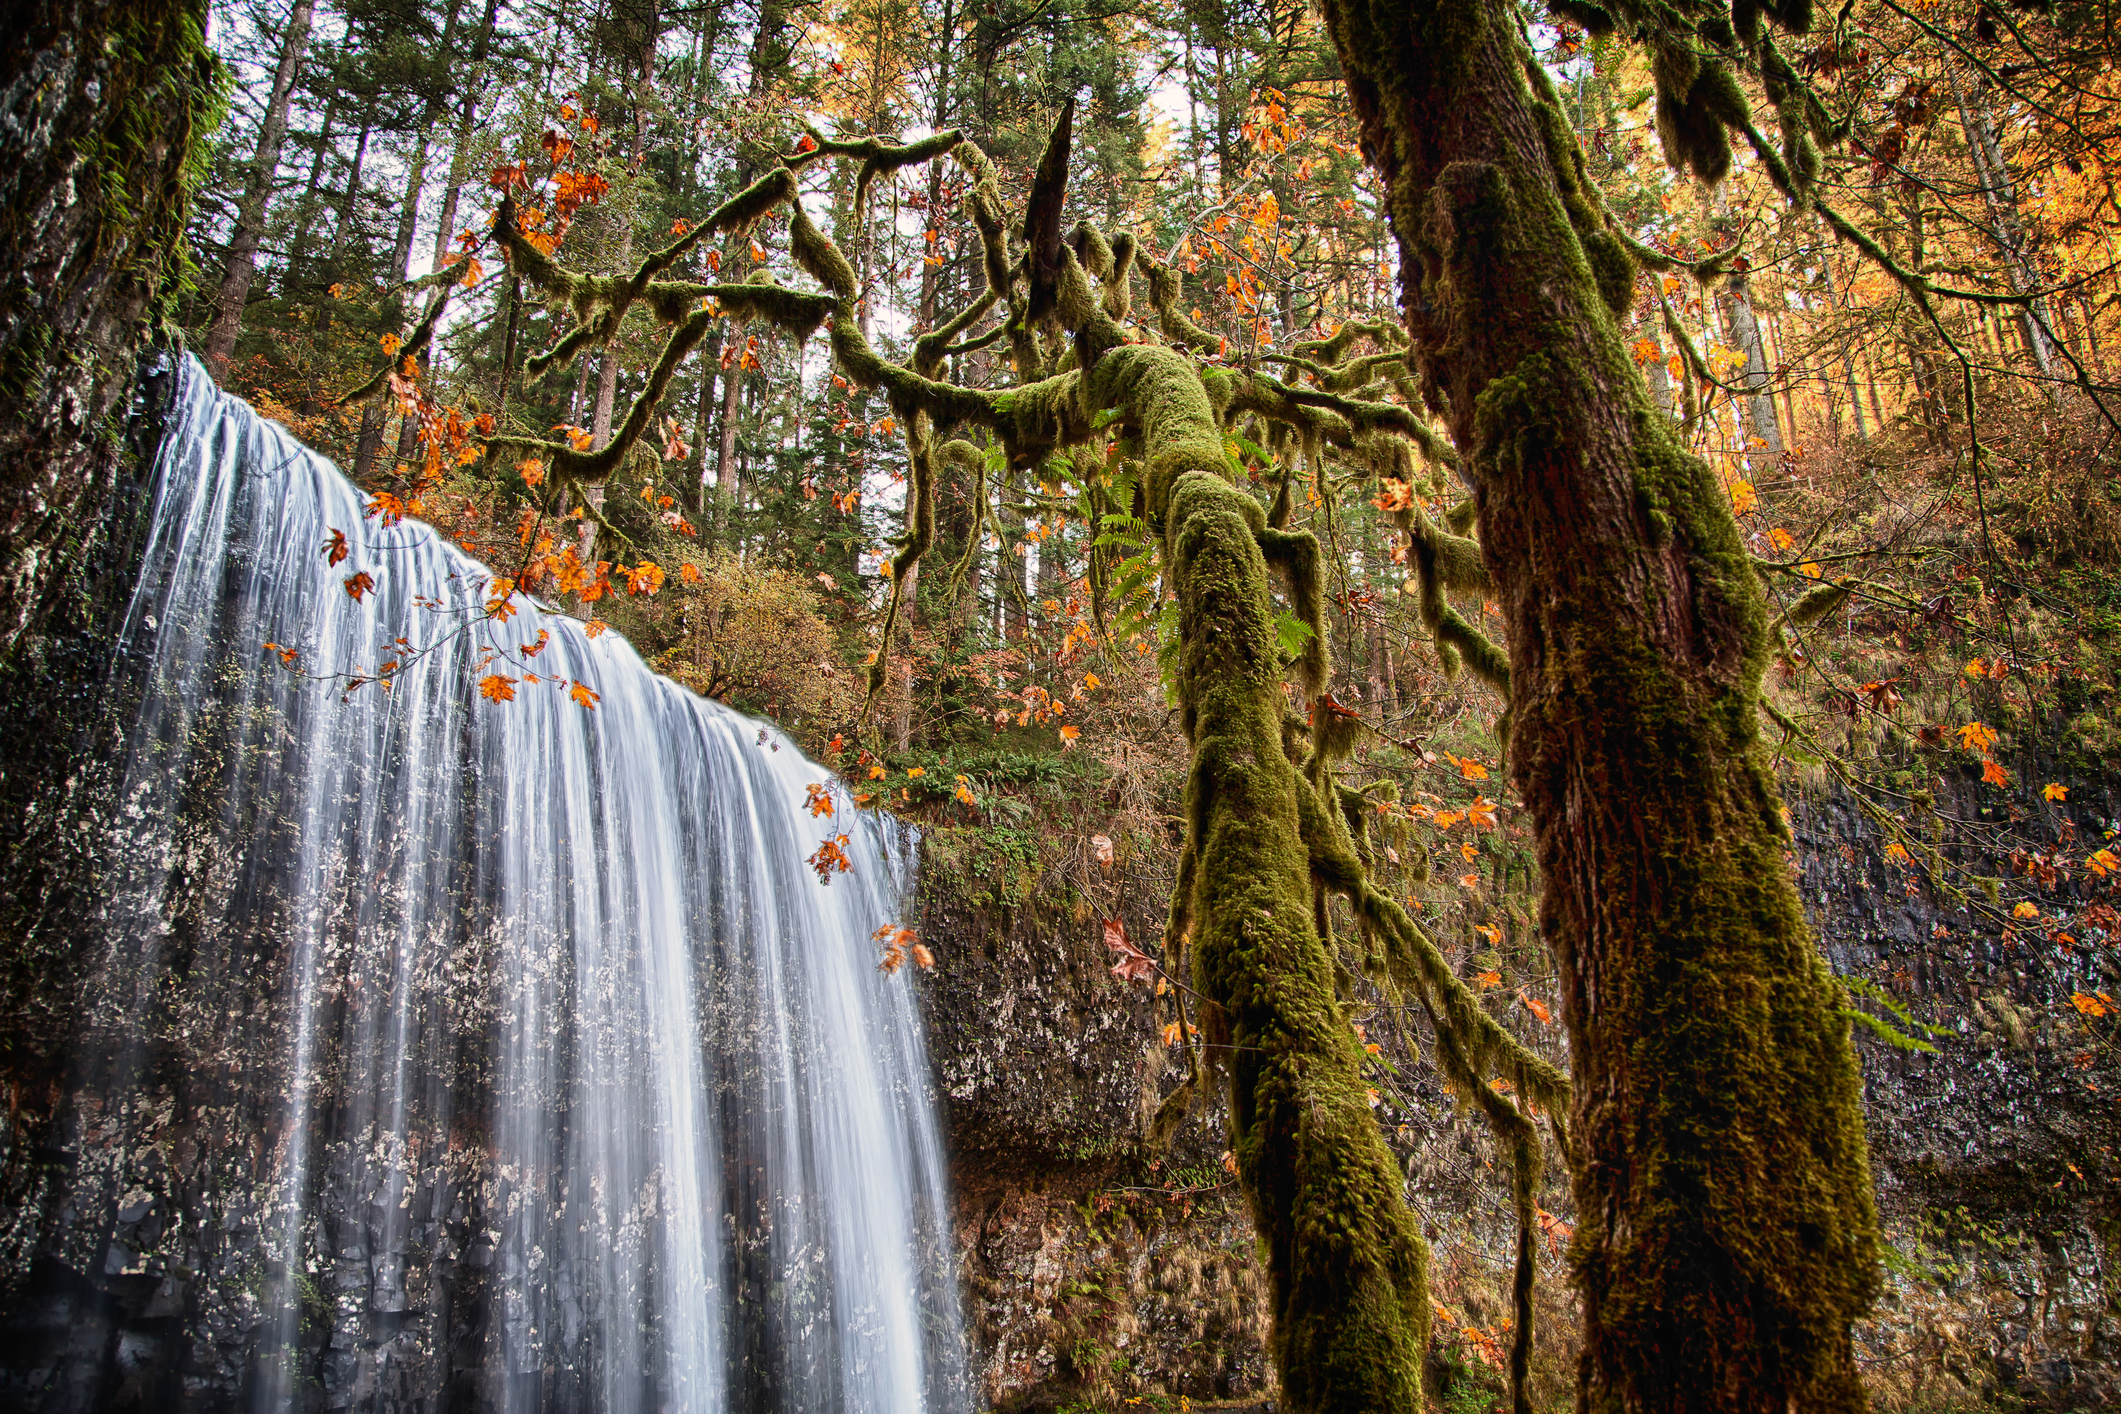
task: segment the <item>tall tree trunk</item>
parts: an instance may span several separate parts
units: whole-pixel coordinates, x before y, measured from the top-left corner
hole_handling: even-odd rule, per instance
[[[2015,186],[1995,133],[1985,82],[1977,72],[1962,72],[1960,64],[1947,64],[1948,79],[1962,119],[1962,127],[1992,225],[1988,233],[2002,257],[2013,293],[2030,300],[2016,311],[2015,320],[2031,361],[2043,381],[2055,378],[2056,345],[2055,326],[2043,279],[2032,251],[2018,203]]]
[[[346,186],[339,205],[333,233],[321,274],[327,278],[336,271],[352,229],[371,126],[365,116],[358,132],[356,150],[349,167]],[[303,413],[311,417],[322,411],[323,405],[317,384],[318,358],[308,360],[304,381]],[[331,295],[325,291],[319,291],[313,314],[311,336],[313,349],[331,324]]]
[[[256,259],[270,198],[277,176],[293,91],[311,31],[312,0],[295,0],[282,34],[281,52],[260,129],[251,182],[239,207],[217,300],[217,316],[206,341],[205,361],[214,378],[224,381],[255,273]]]
[[[424,186],[429,147],[423,128],[415,143],[410,160],[405,194],[400,206],[389,269],[392,280],[401,282],[409,278],[408,265],[416,232],[418,209]],[[375,399],[364,407],[356,444],[354,479],[357,484],[364,484],[373,471],[376,458],[381,449],[388,414],[383,399]],[[456,10],[452,5],[449,24],[445,30],[445,50],[454,33]],[[394,292],[391,297],[396,302],[402,297]]]
[[[1550,81],[1526,48],[1517,9],[1501,0],[1327,0],[1326,18],[1347,76],[1366,151],[1384,168],[1417,357],[1438,388],[1478,504],[1482,554],[1509,633],[1510,775],[1530,812],[1545,882],[1541,924],[1561,973],[1574,1091],[1570,1154],[1579,1221],[1572,1261],[1585,1316],[1579,1408],[1621,1411],[1857,1411],[1865,1404],[1850,1333],[1877,1288],[1875,1219],[1855,1060],[1839,992],[1812,941],[1785,856],[1790,843],[1756,725],[1770,636],[1761,585],[1711,469],[1678,445],[1628,358],[1612,314],[1632,289],[1631,263],[1552,134],[1567,129]]]
[[[340,95],[335,88],[327,103],[316,134],[310,172],[305,182],[303,194],[297,205],[297,222],[293,238],[288,247],[289,257],[282,271],[281,294],[283,299],[293,297],[297,260],[306,251],[326,154],[329,149]]]
[[[1724,306],[1732,345],[1742,352],[1746,361],[1743,384],[1747,391],[1743,406],[1745,427],[1751,438],[1759,440],[1761,453],[1772,462],[1779,462],[1784,444],[1772,387],[1773,380],[1757,316],[1753,308],[1747,276],[1742,269],[1728,277]]]

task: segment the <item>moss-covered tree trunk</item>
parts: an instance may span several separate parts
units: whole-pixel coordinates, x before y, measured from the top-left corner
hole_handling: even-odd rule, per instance
[[[1187,794],[1189,867],[1196,983],[1216,1011],[1208,1030],[1227,1058],[1232,1143],[1257,1228],[1264,1242],[1275,1308],[1272,1351],[1290,1414],[1360,1414],[1421,1408],[1420,1372],[1429,1319],[1424,1245],[1402,1195],[1403,1178],[1369,1108],[1357,1040],[1336,997],[1334,963],[1314,923],[1312,866],[1301,816],[1299,775],[1283,744],[1285,700],[1259,503],[1229,482],[1221,434],[1199,371],[1178,353],[1125,345],[1098,358],[1090,384],[1091,406],[1124,409],[1145,453],[1148,510],[1163,539],[1165,574],[1180,603],[1182,723],[1193,752]]]
[[[1838,1411],[1862,1406],[1849,1332],[1874,1290],[1874,1220],[1855,1066],[1836,988],[1811,942],[1787,861],[1788,837],[1756,736],[1756,701],[1769,641],[1762,594],[1725,497],[1707,467],[1680,447],[1625,351],[1612,312],[1630,300],[1635,272],[1584,185],[1574,139],[1520,38],[1518,11],[1500,0],[1329,0],[1327,11],[1371,156],[1389,178],[1391,219],[1405,259],[1407,316],[1428,385],[1470,467],[1487,565],[1508,624],[1513,712],[1510,772],[1533,817],[1546,884],[1541,924],[1562,972],[1575,1098],[1571,1161],[1580,1220],[1573,1261],[1586,1319],[1580,1403],[1591,1410]]]

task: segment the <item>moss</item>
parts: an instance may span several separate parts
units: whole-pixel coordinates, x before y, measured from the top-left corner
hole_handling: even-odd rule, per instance
[[[1091,407],[1119,407],[1139,433],[1150,522],[1163,536],[1167,574],[1180,603],[1182,723],[1194,750],[1186,793],[1187,837],[1182,895],[1173,902],[1172,933],[1191,933],[1195,983],[1209,1003],[1202,1016],[1228,1070],[1233,1151],[1266,1253],[1276,1315],[1272,1346],[1287,1407],[1294,1410],[1415,1408],[1420,1404],[1419,1361],[1427,1340],[1426,1250],[1400,1194],[1401,1178],[1370,1114],[1356,1042],[1334,994],[1335,966],[1313,917],[1313,875],[1298,798],[1307,788],[1282,745],[1281,672],[1262,536],[1301,578],[1304,550],[1267,528],[1258,502],[1229,483],[1215,403],[1201,376],[1181,354],[1150,346],[1120,345],[1096,360],[1085,384]]]
[[[1848,1334],[1874,1289],[1875,1222],[1848,1030],[1782,860],[1785,840],[1754,725],[1769,636],[1764,601],[1721,488],[1652,406],[1611,319],[1628,252],[1605,250],[1573,142],[1545,110],[1513,10],[1495,0],[1330,0],[1326,13],[1370,151],[1385,166],[1420,376],[1446,411],[1481,506],[1481,545],[1510,629],[1511,773],[1534,822],[1547,889],[1540,923],[1560,965],[1573,1071],[1571,1162],[1580,1223],[1572,1260],[1587,1319],[1580,1408],[1854,1409],[1862,1404]],[[1662,134],[1675,163],[1715,180],[1730,164],[1728,127],[1746,121],[1745,99],[1719,49],[1737,41],[1727,17],[1618,0],[1610,12],[1649,43]],[[1381,904],[1372,922],[1413,979],[1427,956]],[[1440,1046],[1447,1071],[1482,1068]],[[1447,994],[1437,1013],[1463,1046]]]

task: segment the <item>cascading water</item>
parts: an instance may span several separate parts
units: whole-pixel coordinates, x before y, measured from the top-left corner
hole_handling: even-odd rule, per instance
[[[909,864],[890,828],[855,828],[855,868],[823,887],[805,863],[818,833],[803,788],[827,777],[774,731],[652,675],[623,641],[530,606],[503,626],[480,613],[486,572],[415,521],[381,529],[336,470],[186,364],[157,469],[144,561],[119,650],[136,711],[112,773],[117,817],[93,911],[99,954],[70,1094],[70,1166],[43,1197],[39,1259],[154,1292],[128,1331],[65,1339],[14,1387],[42,1409],[106,1407],[868,1412],[958,1411],[969,1403],[948,1240],[944,1169],[917,1014],[905,978],[879,974],[871,930],[896,919]],[[482,702],[475,689],[487,645],[532,643],[549,636],[511,702]],[[390,683],[350,691],[285,670],[270,643],[323,670],[403,660]],[[348,535],[350,560],[331,570],[319,552],[335,529]],[[357,602],[340,585],[355,570],[371,572],[376,589]],[[599,695],[587,710],[550,680],[579,682]]]

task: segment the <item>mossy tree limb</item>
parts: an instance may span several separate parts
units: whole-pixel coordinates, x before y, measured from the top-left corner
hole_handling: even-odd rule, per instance
[[[1195,986],[1217,1008],[1208,1028],[1227,1067],[1233,1150],[1267,1257],[1275,1309],[1273,1351],[1288,1408],[1301,1412],[1418,1409],[1421,1362],[1429,1324],[1424,1245],[1401,1195],[1402,1178],[1369,1110],[1358,1043],[1334,995],[1334,964],[1312,918],[1313,874],[1301,818],[1302,778],[1282,746],[1282,675],[1258,503],[1228,481],[1218,425],[1196,368],[1170,349],[1128,345],[1106,350],[1090,374],[1091,405],[1119,408],[1141,434],[1150,524],[1161,532],[1167,576],[1180,605],[1182,723],[1194,755],[1186,792],[1192,898],[1173,913],[1191,920]]]
[[[1756,734],[1758,685],[1770,646],[1765,608],[1725,497],[1652,404],[1609,312],[1610,247],[1596,250],[1576,171],[1554,151],[1555,116],[1530,79],[1516,11],[1496,0],[1333,0],[1326,9],[1370,151],[1387,175],[1420,376],[1444,409],[1478,499],[1482,554],[1509,634],[1511,777],[1531,813],[1546,883],[1541,922],[1562,974],[1574,1086],[1572,1167],[1580,1222],[1572,1258],[1587,1317],[1579,1401],[1588,1410],[1838,1411],[1863,1405],[1849,1334],[1876,1287],[1872,1196],[1848,1026],[1798,905],[1777,798]],[[1731,81],[1675,39],[1660,51],[1659,89],[1677,156],[1710,176],[1728,162]]]

